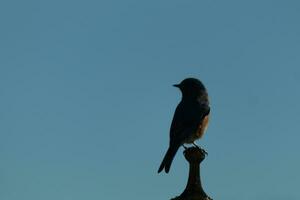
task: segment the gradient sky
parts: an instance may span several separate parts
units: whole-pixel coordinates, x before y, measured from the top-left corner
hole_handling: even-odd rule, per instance
[[[174,161],[170,174],[156,174],[157,170],[168,145],[169,128],[174,110],[181,97],[179,91],[171,86],[187,77],[196,77],[202,80],[208,89],[211,99],[211,121],[205,138],[198,143],[210,153],[201,166],[202,179],[205,191],[214,199],[233,200],[265,199],[270,200],[299,200],[300,168],[299,146],[300,84],[300,1],[261,1],[174,0],[170,1],[160,0],[145,1],[135,0],[75,1],[67,0],[37,1],[1,0],[0,9],[0,200],[112,200],[123,199],[166,200],[183,192],[187,180],[188,166],[180,149]]]

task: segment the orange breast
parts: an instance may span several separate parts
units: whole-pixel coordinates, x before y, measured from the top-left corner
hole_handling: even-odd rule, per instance
[[[203,122],[199,125],[196,135],[197,133],[197,138],[201,138],[204,134],[207,128],[209,120],[209,115],[208,115],[201,121]]]

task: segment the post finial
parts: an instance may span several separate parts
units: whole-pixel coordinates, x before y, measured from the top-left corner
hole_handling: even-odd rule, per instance
[[[189,176],[186,188],[185,189],[181,195],[170,200],[212,200],[204,191],[201,184],[200,173],[200,164],[205,158],[205,151],[197,147],[190,147],[192,148],[188,148],[184,151],[184,155],[186,159],[189,163]]]

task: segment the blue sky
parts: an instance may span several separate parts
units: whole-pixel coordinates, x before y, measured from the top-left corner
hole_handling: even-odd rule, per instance
[[[201,166],[203,184],[206,192],[215,199],[239,199],[243,200],[258,199],[293,200],[300,199],[298,189],[300,181],[299,135],[300,35],[300,1],[217,1],[213,0],[169,1],[140,1],[134,0],[88,1],[15,1],[1,0],[0,5],[0,138],[0,199],[7,200],[61,200],[104,199],[108,200],[123,199],[169,199],[181,193],[186,185],[188,167],[180,149],[175,159],[170,174],[156,174],[157,169],[168,146],[168,132],[174,110],[180,99],[180,92],[171,86],[187,77],[196,77],[202,80],[208,89],[211,100],[211,121],[205,137],[198,143],[208,151],[209,155]]]

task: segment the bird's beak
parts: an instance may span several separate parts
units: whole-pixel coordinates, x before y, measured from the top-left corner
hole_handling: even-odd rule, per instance
[[[175,84],[172,86],[179,88],[180,86],[180,84]]]

